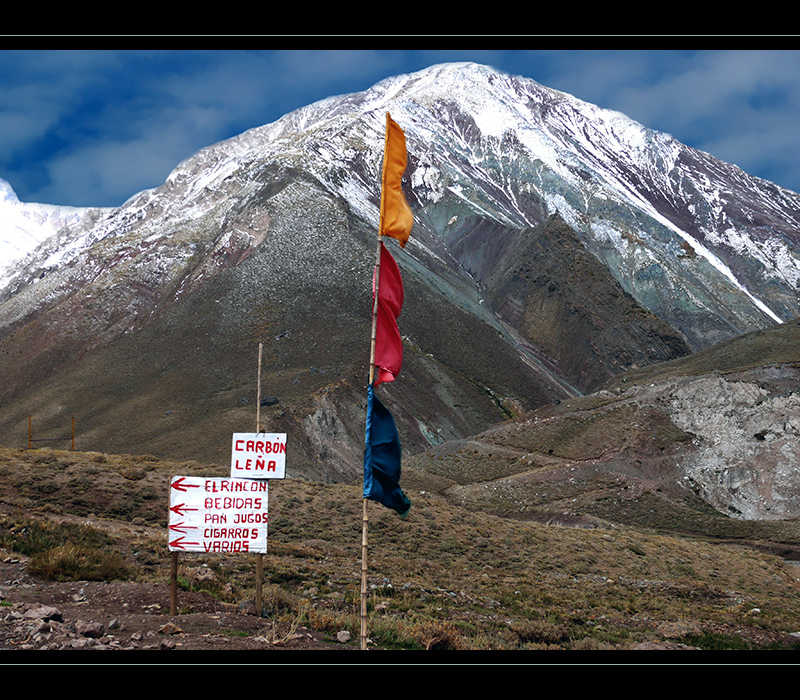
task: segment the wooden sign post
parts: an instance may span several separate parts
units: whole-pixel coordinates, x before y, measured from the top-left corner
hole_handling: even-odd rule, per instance
[[[178,476],[172,478],[170,485],[169,530],[168,546],[171,553],[170,612],[175,616],[177,609],[177,588],[178,554],[184,552],[227,553],[256,553],[256,612],[260,618],[262,611],[263,554],[267,552],[267,536],[269,495],[268,480],[285,478],[286,445],[287,437],[285,433],[265,433],[261,431],[260,405],[262,344],[259,342],[256,433],[235,433],[232,438],[230,477],[222,478]]]

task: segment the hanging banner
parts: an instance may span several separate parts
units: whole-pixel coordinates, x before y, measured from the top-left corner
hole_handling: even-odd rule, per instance
[[[285,479],[286,433],[234,433],[232,439],[231,478],[266,479]]]
[[[258,480],[177,476],[172,478],[170,486],[169,530],[168,543],[170,551],[189,552],[244,552],[267,553],[268,498],[268,481]]]

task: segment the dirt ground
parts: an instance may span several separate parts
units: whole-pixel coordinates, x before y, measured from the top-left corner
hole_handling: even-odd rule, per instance
[[[74,649],[145,651],[247,652],[247,661],[259,662],[261,652],[288,651],[358,650],[358,639],[345,642],[325,639],[322,634],[303,628],[276,628],[269,619],[256,617],[254,610],[240,610],[235,606],[221,603],[210,596],[178,591],[178,611],[192,609],[190,613],[170,614],[170,594],[168,587],[132,582],[59,582],[34,580],[26,573],[24,560],[6,555],[0,563],[0,652],[17,650],[21,654],[0,655],[0,663],[37,660],[38,652]],[[234,661],[233,655],[214,655],[214,662],[225,663]],[[237,654],[235,660],[239,662],[244,658]]]

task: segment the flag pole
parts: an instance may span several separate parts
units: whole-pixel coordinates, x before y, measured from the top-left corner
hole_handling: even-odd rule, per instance
[[[360,650],[366,650],[368,633],[367,624],[367,579],[368,527],[369,519],[368,500],[367,496],[362,496],[362,551],[360,612],[361,616],[360,627]],[[379,221],[379,227],[376,246],[376,257],[374,271],[374,284],[371,329],[371,342],[368,386],[372,386],[374,380],[377,330],[378,296],[380,276],[381,242],[381,229]],[[382,192],[380,217],[382,220],[383,212],[383,194]],[[388,123],[385,138],[388,139]]]
[[[383,246],[382,237],[387,236],[397,239],[404,248],[413,225],[413,217],[403,194],[400,181],[408,163],[404,133],[387,112],[381,183],[379,222],[373,283],[373,302],[366,433],[362,522],[361,619],[361,650],[367,649],[367,563],[368,499],[374,499],[404,515],[410,506],[410,502],[399,488],[400,462],[400,450],[399,437],[394,420],[374,394],[375,382],[393,381],[399,371],[402,360],[402,344],[396,324],[402,302],[402,281],[393,258]],[[385,253],[390,294],[385,300],[379,298],[381,263]],[[383,319],[384,303],[394,320],[393,331],[382,326],[382,347],[378,349],[379,311]],[[388,337],[392,337],[389,346],[385,347]],[[380,456],[376,460],[376,449]]]

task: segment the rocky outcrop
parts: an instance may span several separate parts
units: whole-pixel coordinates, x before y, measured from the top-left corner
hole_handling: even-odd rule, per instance
[[[765,370],[732,377],[709,376],[682,380],[671,385],[662,400],[669,409],[672,420],[678,427],[693,434],[694,451],[686,455],[680,466],[685,481],[705,501],[717,509],[734,517],[758,520],[791,519],[800,517],[800,394],[776,392],[763,384]],[[785,377],[787,373],[796,374],[792,368],[768,370],[773,378]]]
[[[441,483],[428,482],[428,488],[437,489],[460,502],[473,501],[504,515],[584,527],[593,525],[592,516],[626,522],[629,502],[651,495],[669,501],[679,512],[684,506],[696,511],[700,502],[733,519],[760,521],[796,520],[800,516],[800,372],[795,363],[686,376],[663,376],[648,383],[616,387],[540,409],[524,420],[502,424],[468,440],[445,443],[409,460],[411,468]]]

